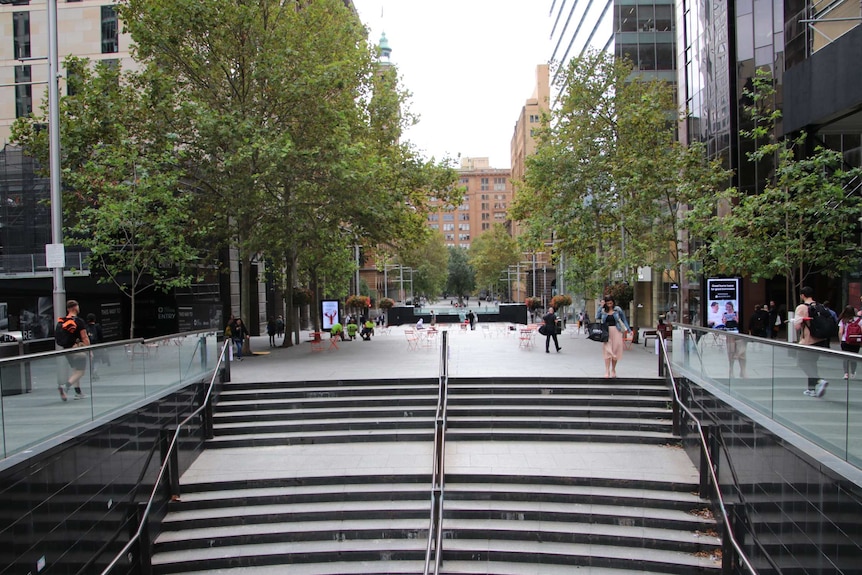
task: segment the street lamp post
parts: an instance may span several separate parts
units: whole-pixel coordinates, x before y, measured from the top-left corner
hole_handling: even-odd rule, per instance
[[[53,276],[53,301],[55,316],[65,313],[66,292],[64,282],[65,257],[63,243],[63,222],[60,171],[59,91],[58,83],[59,75],[57,28],[57,0],[47,0],[48,30],[48,52],[49,148],[50,194],[51,201],[52,239],[53,245],[51,250],[58,259],[62,254],[62,265],[56,265],[52,268]]]

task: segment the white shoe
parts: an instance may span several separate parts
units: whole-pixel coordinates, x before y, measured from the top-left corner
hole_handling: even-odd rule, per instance
[[[814,396],[819,398],[823,396],[828,386],[828,381],[823,379],[819,379],[817,383],[815,390]]]
[[[807,396],[815,396],[815,390],[811,390],[807,389],[803,391],[803,394]]]

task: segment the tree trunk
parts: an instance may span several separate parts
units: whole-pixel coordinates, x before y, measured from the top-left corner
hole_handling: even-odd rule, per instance
[[[294,345],[290,334],[294,334],[297,344],[299,343],[298,326],[294,304],[294,291],[293,287],[295,279],[295,271],[293,261],[294,257],[290,253],[285,256],[285,288],[284,292],[285,296],[285,336],[283,340],[282,347],[291,347]]]
[[[238,317],[242,318],[247,330],[250,329],[251,313],[251,279],[250,275],[251,267],[251,258],[247,256],[240,251],[240,313]],[[243,345],[243,355],[251,356],[252,352],[249,345],[247,348],[248,340]]]

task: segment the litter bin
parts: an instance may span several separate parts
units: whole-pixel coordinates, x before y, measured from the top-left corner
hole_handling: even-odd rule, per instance
[[[20,362],[9,365],[3,365],[0,369],[0,390],[3,396],[17,395],[29,392],[32,388],[25,368],[26,362]],[[23,355],[23,341],[21,332],[5,332],[0,334],[0,358],[4,358],[15,357]]]

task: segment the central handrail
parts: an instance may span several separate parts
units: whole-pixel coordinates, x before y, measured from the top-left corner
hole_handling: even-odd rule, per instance
[[[663,337],[658,338],[661,349],[661,357],[666,375],[670,381],[675,404],[687,414],[696,425],[701,443],[701,452],[706,459],[705,463],[709,471],[713,488],[722,517],[726,534],[738,557],[751,575],[758,575],[757,571],[751,563],[735,536],[733,526],[730,521],[729,514],[722,495],[716,469],[704,430],[699,419],[683,402],[679,394],[677,383],[673,375],[672,366],[667,351],[666,343]]]
[[[443,532],[442,528],[444,491],[445,487],[445,449],[446,415],[448,399],[448,331],[444,330],[442,336],[441,355],[437,406],[435,416],[431,495],[431,508],[424,571],[424,575],[438,575],[442,559],[442,546]],[[433,569],[432,566],[432,551],[433,553]]]
[[[231,344],[229,340],[224,342],[212,376],[200,406],[191,413],[178,424],[173,434],[169,445],[165,453],[164,460],[157,475],[145,507],[139,518],[138,528],[128,541],[101,573],[101,575],[108,575],[121,559],[131,550],[133,545],[140,540],[146,525],[155,500],[156,494],[160,487],[170,465],[173,453],[176,448],[180,432],[192,418],[196,417],[208,407],[214,386],[219,373],[219,368],[223,362],[227,346]]]

